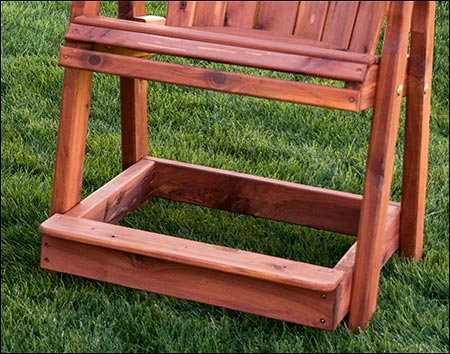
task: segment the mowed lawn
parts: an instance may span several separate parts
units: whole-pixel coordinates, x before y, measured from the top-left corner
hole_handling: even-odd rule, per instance
[[[366,331],[356,336],[343,323],[333,332],[320,330],[208,305],[57,273],[40,270],[40,225],[49,215],[63,70],[58,64],[58,53],[67,27],[70,1],[1,1],[1,352],[335,352],[422,352],[449,352],[449,89],[449,2],[437,1],[428,181],[423,259],[419,262],[401,260],[396,253],[382,270],[377,309]],[[149,83],[149,155],[354,193],[362,194],[371,112],[356,114],[155,83]],[[121,221],[121,225],[332,267],[355,241],[353,237],[152,198],[149,203]],[[86,155],[83,197],[88,195],[120,172],[119,82],[117,77],[95,74]],[[402,114],[391,200],[400,201],[404,119]],[[147,2],[148,13],[164,16],[165,2]],[[101,14],[116,16],[116,2],[104,2]]]

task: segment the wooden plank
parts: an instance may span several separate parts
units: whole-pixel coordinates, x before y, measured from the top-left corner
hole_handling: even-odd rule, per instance
[[[350,303],[353,271],[355,261],[357,242],[357,240],[336,265],[333,269],[342,270],[345,274],[337,292],[337,303],[335,319],[337,323],[343,320],[348,312]],[[388,209],[388,219],[385,232],[384,248],[382,266],[389,260],[398,247],[399,243],[400,208],[400,204],[391,202]]]
[[[154,163],[145,159],[142,159],[114,178],[83,200],[73,208],[68,211],[64,215],[111,223],[115,223],[122,219],[141,205],[146,202],[150,195],[150,181],[153,173]]]
[[[196,6],[196,10],[194,18],[193,26],[224,26],[225,21],[226,1],[198,1]]]
[[[151,195],[154,196],[238,213],[242,213],[260,217],[343,233],[356,235],[361,201],[361,196],[353,194],[322,189],[299,184],[195,165],[162,159],[147,157],[156,164],[151,182]]]
[[[51,205],[51,214],[59,212],[64,213],[78,203],[81,198],[81,191],[83,175],[85,151],[88,121],[92,84],[92,72],[66,68],[64,72],[61,107],[59,121],[53,189]]]
[[[362,82],[368,67],[364,64],[345,62],[320,58],[288,54],[270,51],[265,51],[218,44],[200,42],[189,40],[164,37],[153,35],[80,25],[69,25],[69,31],[65,38],[83,42],[92,42],[104,45],[121,46],[125,48],[168,55],[206,60],[264,69],[306,74],[339,80]]]
[[[186,66],[176,64],[161,62],[106,53],[79,50],[66,47],[62,47],[60,53],[59,64],[64,66],[129,77],[175,84],[231,93],[278,100],[353,111],[357,111],[359,106],[360,92],[356,90],[337,88],[255,76]]]
[[[74,69],[65,69],[64,73],[57,142],[52,197],[50,210],[51,214],[59,212],[66,212],[80,201],[83,175],[84,161],[88,119],[90,108],[90,101],[92,86],[92,73]],[[100,9],[100,1],[72,1],[70,12],[70,21],[84,14],[98,16]],[[87,45],[76,43],[68,43],[64,44],[76,48],[87,48]]]
[[[378,60],[377,56],[360,53],[353,53],[340,50],[335,50],[331,49],[327,50],[308,45],[293,45],[289,42],[285,43],[281,41],[269,41],[256,38],[241,38],[240,36],[228,35],[221,33],[214,33],[188,28],[181,28],[166,26],[154,25],[97,16],[78,16],[73,22],[80,24],[134,32],[151,34],[168,37],[206,42],[211,42],[217,44],[222,44],[247,48],[266,50],[283,53],[301,55],[350,62],[359,63],[368,65],[375,64]]]
[[[297,286],[319,291],[333,291],[339,284],[342,272],[319,266],[256,253],[169,236],[86,219],[59,214],[55,214],[40,225],[40,229],[43,234],[68,240],[117,250],[213,270],[265,280],[282,284]]]
[[[99,15],[100,7],[100,1],[72,1],[71,4],[70,15],[69,22],[71,22],[77,17],[81,15],[86,15],[95,16]]]
[[[229,27],[240,28],[254,28],[256,19],[256,15],[258,7],[258,1],[228,1],[228,3],[225,18],[225,26]]]
[[[396,140],[398,129],[402,95],[397,93],[399,85],[403,83],[406,68],[408,39],[413,2],[393,2],[390,6],[390,10],[379,72],[379,81],[377,91],[370,138],[362,207],[358,233],[358,242],[353,280],[353,287],[349,315],[349,325],[352,330],[364,329],[367,323],[372,316],[376,306],[383,247],[383,235],[387,218],[387,212],[394,161]]]
[[[335,305],[335,292],[324,293],[250,277],[207,269],[169,261],[109,249],[65,240],[44,235],[42,250],[41,267],[48,270],[62,272],[97,280],[196,301],[309,326],[333,330],[333,309]]]
[[[386,1],[361,1],[359,7],[354,27],[349,46],[348,45],[349,51],[363,53],[374,54],[377,46],[386,9]]]
[[[293,34],[298,8],[299,1],[261,1],[258,12],[255,29],[261,29],[289,35]]]
[[[251,41],[255,39],[264,41],[268,50],[269,48],[269,43],[273,44],[270,50],[277,51],[280,43],[284,45],[289,44],[292,46],[311,46],[316,48],[339,49],[338,47],[327,43],[302,37],[287,36],[272,32],[263,30],[258,30],[249,28],[225,27],[209,27],[205,26],[203,27],[192,27],[197,31],[203,31],[211,33],[221,33],[221,34],[237,36],[247,38]]]
[[[294,35],[303,37],[314,40],[320,40],[322,37],[323,30],[330,1],[301,1],[300,4],[294,32]]]
[[[404,257],[411,257],[418,260],[422,255],[426,194],[426,187],[428,156],[430,107],[431,92],[435,6],[435,2],[415,2],[412,22],[410,52],[408,68],[407,101],[405,129],[402,192],[402,210],[400,236],[400,255]]]
[[[145,1],[118,1],[118,8],[119,18],[124,19],[130,20],[136,17],[141,16],[145,16],[146,14],[146,8]]]
[[[121,140],[122,168],[124,170],[137,161],[148,154],[148,130],[147,126],[148,122],[147,115],[147,81],[143,80],[124,77],[120,77],[120,105],[121,127]],[[142,16],[146,14],[145,1],[119,1],[119,18],[127,20],[131,20],[136,16]]]
[[[195,10],[198,1],[168,1],[167,9],[166,14],[166,26],[187,27],[192,26],[194,20]]]
[[[359,1],[331,1],[329,6],[326,20],[323,31],[322,40],[325,42],[331,43],[347,50],[352,33],[357,11],[359,5]]]

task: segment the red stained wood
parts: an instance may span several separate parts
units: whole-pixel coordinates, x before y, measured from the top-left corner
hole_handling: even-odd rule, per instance
[[[209,42],[240,47],[273,51],[290,54],[295,54],[314,57],[371,65],[376,63],[378,58],[376,56],[362,53],[355,53],[338,50],[325,50],[321,47],[305,45],[295,45],[288,39],[288,43],[283,43],[278,35],[276,41],[264,40],[257,38],[251,38],[232,35],[227,35],[224,33],[217,33],[189,28],[181,28],[166,26],[154,25],[101,17],[89,16],[79,16],[72,22],[75,23],[90,26],[150,34],[167,37],[173,37],[179,39],[187,39],[204,42]],[[66,36],[77,35],[74,33],[67,33]],[[286,38],[293,38],[289,36]]]
[[[228,211],[247,214],[301,225],[324,229],[350,234],[356,234],[361,200],[360,196],[353,194],[321,189],[290,182],[281,181],[233,172],[156,158],[146,158],[156,164],[151,182],[151,194],[155,196]]]
[[[43,240],[41,268],[72,274],[98,280],[201,302],[309,326],[331,330],[334,323],[335,292],[321,292],[231,273],[213,270],[136,254],[65,240],[44,235]]]
[[[125,169],[143,157],[147,155],[148,151],[147,104],[147,81],[143,80],[124,77],[120,77],[120,93],[121,131],[122,157],[122,168]],[[144,16],[146,13],[145,2],[141,1],[119,1],[119,18],[127,20],[131,20],[137,16]]]
[[[93,42],[104,45],[117,46],[140,51],[200,59],[272,70],[306,74],[340,80],[357,81],[361,82],[364,77],[367,68],[364,64],[345,62],[323,58],[294,55],[270,51],[265,51],[219,44],[199,42],[191,40],[177,39],[141,33],[132,33],[122,30],[104,29],[91,26],[79,25],[70,25],[66,39],[84,42]]]
[[[353,280],[352,299],[349,312],[349,325],[351,329],[364,328],[375,310],[378,290],[380,264],[382,264],[382,243],[387,217],[387,210],[393,169],[396,140],[402,96],[397,94],[398,86],[403,83],[406,67],[406,58],[408,39],[408,35],[413,2],[393,2],[390,7],[388,23],[379,71],[379,78],[370,138],[362,207],[358,233],[358,241]]]
[[[342,272],[323,267],[250,252],[173,237],[145,231],[132,229],[121,226],[59,214],[56,214],[40,225],[41,232],[47,235],[73,241],[137,254],[189,265],[265,280],[282,284],[292,285],[320,291],[331,291],[335,289],[341,280]]]
[[[150,196],[150,183],[154,168],[154,163],[145,159],[142,159],[114,178],[83,200],[64,215],[111,223],[116,223],[144,203],[145,203]]]
[[[232,93],[279,100],[354,111],[358,111],[360,96],[360,91],[356,90],[337,88],[255,76],[186,66],[175,64],[97,52],[77,50],[67,47],[61,47],[59,63],[64,66],[130,77],[195,87]],[[93,64],[91,59],[93,55],[101,60]],[[187,82],[185,76],[190,77]]]
[[[330,1],[326,20],[323,31],[322,38],[323,41],[329,43],[339,46],[343,48],[348,48],[359,5],[359,1]]]
[[[375,54],[375,52],[383,21],[386,9],[386,1],[361,1],[359,6],[357,15],[348,49],[353,52]]]
[[[419,260],[422,255],[425,212],[429,135],[429,126],[431,91],[432,75],[432,64],[434,35],[435,2],[415,2],[414,7],[411,34],[411,40],[408,70],[407,97],[404,149],[403,178],[402,185],[402,209],[400,241],[400,254],[405,257],[409,257]]]
[[[259,1],[229,1],[227,7],[225,21],[225,26],[229,27],[242,28],[254,28],[256,19],[257,10],[259,6]]]
[[[166,26],[185,27],[192,26],[193,24],[197,2],[198,1],[168,1],[167,11],[166,18]]]
[[[289,35],[293,34],[298,8],[299,2],[291,1],[261,1],[259,7],[255,28]]]
[[[321,40],[324,26],[329,5],[329,1],[301,1],[300,4],[297,19],[297,21],[294,33],[295,35],[305,37],[314,40]]]
[[[83,71],[75,69],[66,68],[64,72],[63,91],[59,123],[53,188],[53,192],[51,206],[51,215],[58,212],[63,213],[67,211],[79,202],[81,198],[81,191],[84,165],[84,161],[88,119],[90,107],[90,99],[92,84],[92,72]]]
[[[347,314],[351,330],[364,329],[375,309],[381,269],[399,246],[402,256],[420,258],[423,238],[434,20],[435,2],[390,2],[386,32],[380,63],[374,54],[386,9],[385,2],[332,1],[328,2],[214,2],[169,1],[166,21],[145,16],[145,2],[119,1],[119,19],[98,17],[100,2],[73,1],[69,26],[58,62],[65,68],[51,211],[52,216],[41,225],[42,239],[41,268],[53,270],[197,301],[324,329],[334,329]],[[147,157],[147,93],[145,80],[155,81],[323,107],[357,111],[374,106],[363,196],[333,191],[282,181],[156,158]],[[113,225],[151,197],[158,197],[342,233],[357,235],[358,240],[333,269],[119,226]],[[122,166],[127,169],[80,203],[92,71],[121,76]],[[346,81],[343,88],[267,78],[144,59],[150,52],[302,74]],[[407,88],[407,107],[402,204],[389,201],[401,102],[403,95],[401,84]],[[411,26],[409,64],[406,57]]]
[[[196,8],[195,6],[196,12],[194,18],[193,26],[224,26],[225,20],[225,12],[227,5],[227,1],[197,1]]]

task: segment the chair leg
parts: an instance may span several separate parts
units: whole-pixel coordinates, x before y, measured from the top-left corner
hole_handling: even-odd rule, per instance
[[[147,81],[143,80],[120,77],[121,124],[122,158],[122,168],[124,170],[137,161],[148,154],[147,99]],[[134,17],[145,15],[145,2],[141,1],[119,1],[119,18],[130,20]]]
[[[399,248],[400,256],[413,258],[419,260],[422,255],[425,211],[426,185],[428,158],[429,127],[433,46],[435,2],[415,2],[412,21],[410,53],[407,82],[407,100],[405,130],[402,191]]]
[[[64,213],[80,202],[83,174],[88,119],[89,115],[93,73],[77,69],[65,68],[63,81],[62,98],[56,152],[56,156],[51,207],[50,213]],[[73,1],[70,10],[70,21],[80,15],[98,15],[100,10],[100,1]],[[70,44],[81,48],[86,46]]]
[[[378,85],[370,137],[363,198],[358,231],[353,279],[348,321],[349,327],[353,330],[364,329],[375,311],[384,244],[384,234],[387,218],[387,209],[389,201],[395,153],[395,147],[398,129],[402,95],[399,91],[403,82],[406,69],[406,57],[408,42],[408,35],[412,10],[412,2],[392,2],[389,14],[390,18],[388,23],[393,25],[386,28],[385,43],[383,49],[383,60],[380,65],[378,77]]]
[[[92,72],[85,71],[76,69],[66,68],[64,74],[61,109],[57,142],[55,169],[51,207],[51,214],[58,213],[64,213],[80,202],[84,163],[87,130],[92,84]]]

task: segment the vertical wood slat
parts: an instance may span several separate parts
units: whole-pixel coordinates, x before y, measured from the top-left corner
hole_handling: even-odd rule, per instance
[[[256,22],[256,28],[259,29],[271,31],[284,34],[292,34],[295,26],[298,8],[298,2],[294,1],[262,1],[260,4]]]
[[[380,267],[382,263],[383,243],[394,163],[396,139],[398,130],[402,96],[397,94],[398,86],[403,84],[406,71],[408,39],[413,2],[399,1],[391,3],[379,72],[379,81],[376,96],[369,145],[362,206],[358,232],[358,240],[353,278],[352,295],[349,313],[349,327],[355,331],[359,328],[364,329],[368,321],[372,316],[376,306],[380,273]]]
[[[429,127],[432,67],[434,32],[435,3],[430,1],[424,2],[415,2],[412,22],[410,52],[407,81],[407,97],[405,129],[402,192],[402,207],[400,233],[400,242],[399,251],[401,256],[420,259],[422,255],[425,210],[426,184],[428,159]]]
[[[118,1],[118,6],[119,18],[124,19],[132,19],[135,17],[141,16],[145,16],[146,14],[146,10],[145,1]]]
[[[87,15],[94,16],[99,14],[100,6],[100,1],[72,1],[71,4],[70,17],[69,21],[72,22],[72,20],[76,17],[80,15]]]
[[[343,48],[348,48],[349,42],[351,37],[356,16],[359,5],[359,1],[331,1],[328,8],[328,11],[322,37],[322,41],[339,46]]]
[[[168,1],[166,16],[166,25],[168,26],[185,27],[189,27],[193,25],[194,18],[197,1]]]
[[[92,72],[68,68],[65,68],[64,73],[62,99],[57,141],[55,168],[53,186],[53,192],[51,206],[51,214],[58,213],[64,213],[81,201],[81,194],[86,142],[89,111],[90,111],[90,101],[92,86]]]
[[[323,29],[329,5],[329,1],[301,1],[299,7],[298,15],[294,32],[294,35],[305,37],[314,40],[319,40],[322,36]]]
[[[384,17],[386,5],[386,1],[361,1],[355,23],[352,36],[350,41],[349,50],[355,52],[374,54],[375,52]]]
[[[147,126],[148,122],[147,101],[147,81],[143,80],[124,77],[120,77],[120,105],[121,127],[122,161],[122,169],[124,170],[143,157],[147,155],[148,151],[148,130]],[[145,2],[141,1],[119,1],[119,18],[129,20],[134,17],[146,15]]]
[[[228,4],[226,13],[225,26],[232,27],[254,28],[258,6],[258,1],[229,1]]]
[[[225,22],[225,13],[227,5],[227,1],[198,1],[196,7],[193,25],[196,26],[223,26]]]
[[[80,202],[84,167],[85,151],[92,85],[93,73],[77,69],[65,68],[64,73],[61,104],[56,151],[54,175],[50,213],[64,213]],[[99,15],[100,9],[100,1],[73,1],[70,10],[70,23],[76,17],[82,15]],[[84,47],[79,44],[67,43],[67,45],[78,48]]]

